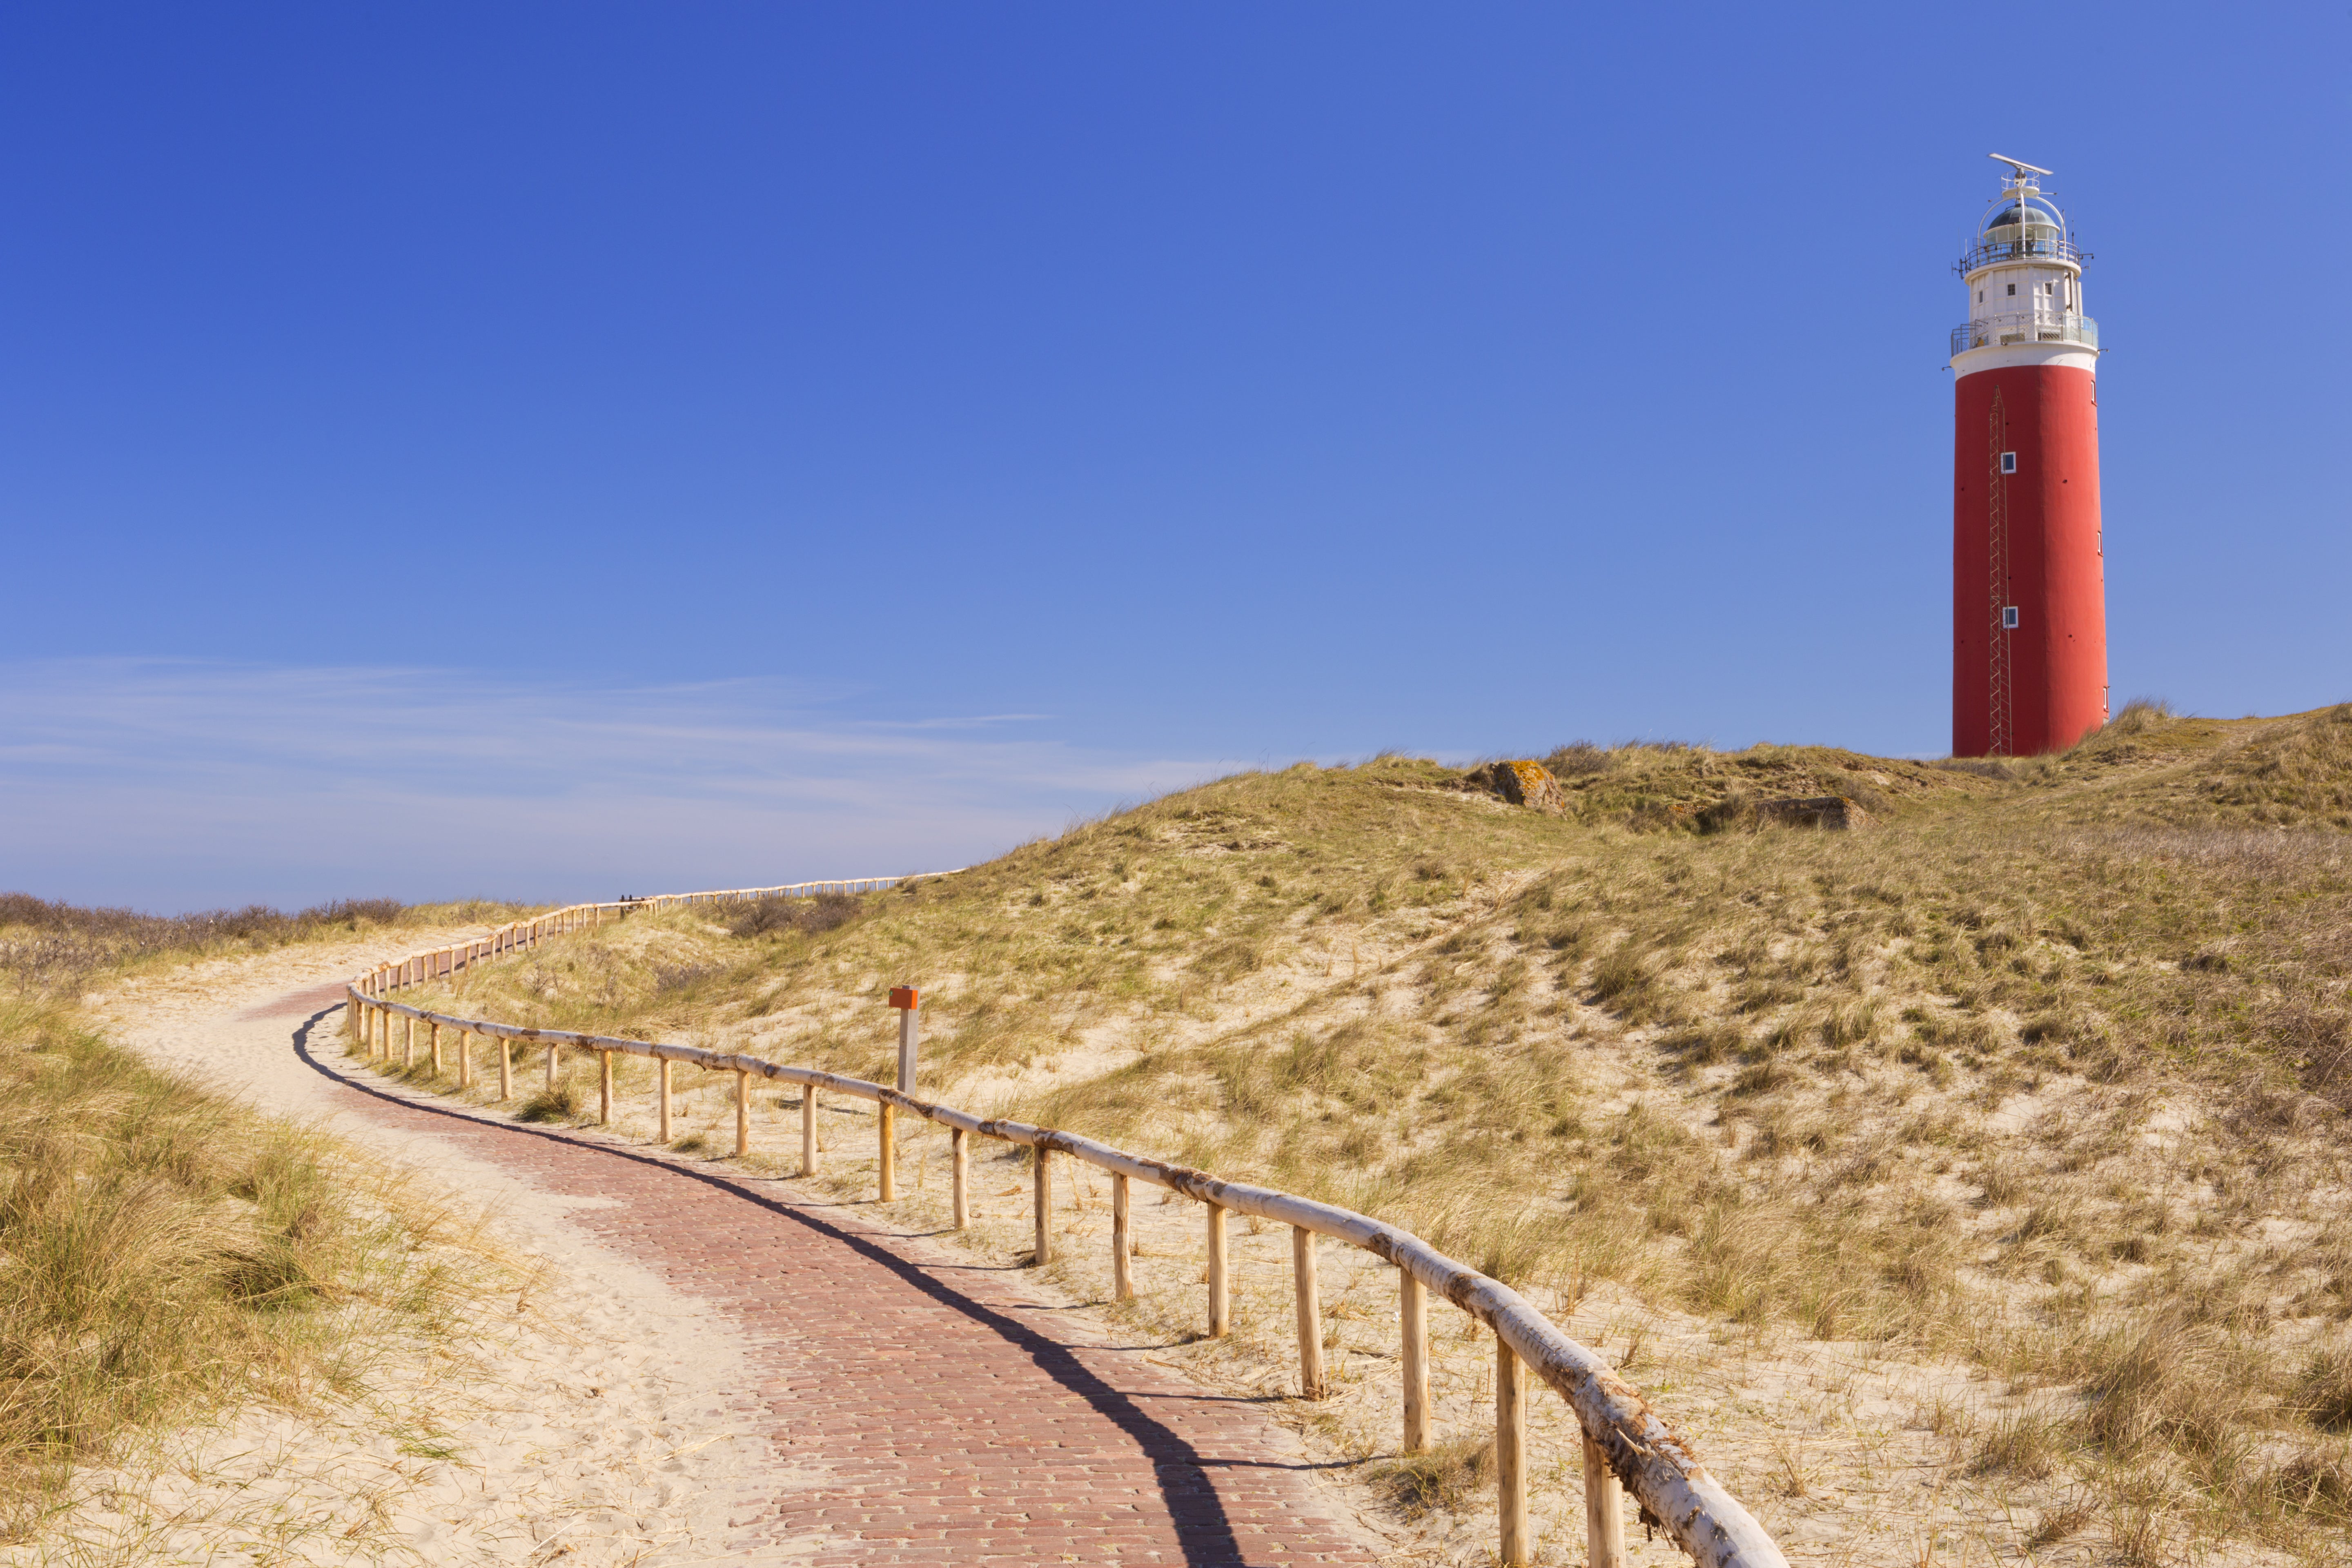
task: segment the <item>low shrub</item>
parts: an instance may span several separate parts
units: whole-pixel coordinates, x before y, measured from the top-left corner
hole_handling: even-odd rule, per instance
[[[775,934],[819,934],[839,929],[859,919],[866,910],[868,901],[853,894],[825,893],[811,897],[777,896],[758,900],[742,908],[729,925],[730,933],[740,938]]]

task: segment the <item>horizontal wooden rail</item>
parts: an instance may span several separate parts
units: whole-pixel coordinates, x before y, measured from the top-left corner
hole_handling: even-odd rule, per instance
[[[566,906],[530,919],[510,922],[481,938],[423,952],[381,965],[354,983],[365,995],[373,996],[456,973],[458,970],[507,952],[534,947],[550,935],[600,927],[608,913],[616,919],[635,911],[662,912],[671,909],[778,898],[852,895],[884,890],[905,882],[959,874],[961,869],[893,877],[821,880],[767,887],[663,895]]]
[[[1703,1468],[1691,1446],[1604,1363],[1507,1286],[1447,1257],[1411,1233],[1350,1210],[1134,1154],[1066,1131],[978,1116],[877,1083],[803,1067],[690,1047],[458,1017],[383,999],[383,990],[455,972],[460,962],[530,946],[551,931],[594,924],[604,911],[884,888],[903,879],[871,879],[577,906],[502,929],[496,938],[457,944],[381,967],[348,985],[355,1037],[389,1058],[391,1021],[460,1031],[462,1061],[470,1077],[470,1035],[528,1044],[547,1047],[550,1087],[559,1048],[599,1055],[602,1114],[611,1119],[613,1055],[642,1056],[659,1064],[660,1121],[667,1124],[670,1063],[736,1075],[737,1153],[749,1150],[748,1085],[751,1078],[802,1086],[803,1174],[816,1170],[815,1096],[823,1090],[876,1103],[882,1141],[878,1173],[886,1200],[893,1194],[894,1112],[901,1110],[951,1130],[958,1226],[965,1220],[965,1141],[976,1134],[1034,1151],[1035,1261],[1047,1260],[1052,1155],[1064,1154],[1111,1173],[1114,1184],[1115,1291],[1128,1295],[1127,1184],[1141,1180],[1204,1204],[1210,1216],[1213,1333],[1223,1331],[1224,1215],[1235,1212],[1293,1227],[1303,1373],[1309,1398],[1320,1392],[1320,1345],[1314,1336],[1312,1237],[1328,1237],[1360,1247],[1398,1268],[1402,1276],[1406,1447],[1414,1451],[1427,1442],[1427,1330],[1419,1301],[1432,1291],[1492,1330],[1498,1343],[1498,1468],[1503,1496],[1503,1562],[1528,1561],[1523,1401],[1510,1394],[1523,1367],[1564,1399],[1581,1426],[1590,1561],[1612,1568],[1623,1561],[1616,1483],[1633,1494],[1645,1516],[1705,1568],[1786,1568],[1786,1559],[1760,1524]],[[501,1094],[511,1087],[502,1058]]]

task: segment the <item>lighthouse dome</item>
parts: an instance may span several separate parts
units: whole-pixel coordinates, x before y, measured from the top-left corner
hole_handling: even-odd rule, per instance
[[[2046,259],[2080,261],[2062,212],[2042,197],[2010,193],[1998,201],[1986,215],[1959,264],[1964,273],[1996,263]]]
[[[2045,201],[2027,198],[2010,201],[1999,205],[1988,215],[1979,230],[1988,240],[2015,238],[2014,235],[1996,235],[1996,229],[2015,230],[2022,222],[2030,230],[2038,231],[2047,228],[2056,235],[2063,235],[2064,220],[2055,208]],[[2042,235],[2036,231],[2031,237],[2041,238]]]

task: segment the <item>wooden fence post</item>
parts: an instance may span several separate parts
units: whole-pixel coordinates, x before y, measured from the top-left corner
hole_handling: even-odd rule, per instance
[[[1524,1374],[1521,1363],[1506,1341],[1496,1334],[1496,1441],[1501,1561],[1505,1568],[1525,1568],[1531,1557],[1526,1469],[1527,1425]]]
[[[671,1142],[672,1100],[671,1086],[672,1061],[664,1058],[657,1060],[657,1110],[658,1141],[666,1146]]]
[[[813,1176],[817,1171],[816,1110],[817,1100],[815,1086],[808,1085],[803,1088],[802,1109],[802,1149],[800,1174],[804,1177]]]
[[[472,1087],[471,1054],[473,1036],[471,1031],[460,1030],[458,1036],[458,1087],[462,1091]]]
[[[498,1040],[499,1055],[499,1100],[503,1103],[512,1098],[512,1060],[511,1041],[500,1037]]]
[[[1051,1261],[1052,1151],[1041,1145],[1034,1148],[1034,1162],[1033,1176],[1034,1245],[1033,1266],[1043,1266]]]
[[[1315,1234],[1303,1226],[1291,1227],[1297,1338],[1301,1364],[1301,1396],[1313,1401],[1324,1397],[1326,1385]]]
[[[885,1100],[877,1105],[878,1156],[878,1185],[879,1202],[895,1201],[895,1107]]]
[[[738,1069],[735,1073],[735,1157],[740,1159],[747,1155],[750,1150],[750,1106],[747,1071]]]
[[[1114,1300],[1122,1301],[1135,1299],[1131,1269],[1130,1201],[1129,1178],[1124,1173],[1115,1173],[1112,1177],[1112,1220],[1114,1263]]]
[[[1227,1211],[1222,1206],[1212,1203],[1207,1205],[1209,1332],[1212,1337],[1224,1337],[1230,1331],[1230,1296],[1228,1279]]]
[[[598,1052],[600,1059],[600,1124],[610,1124],[613,1100],[613,1086],[612,1052],[606,1050]]]
[[[1402,1452],[1409,1455],[1425,1451],[1429,1446],[1430,1387],[1425,1288],[1421,1280],[1408,1270],[1400,1268],[1401,1284],[1400,1310],[1403,1419]]]
[[[968,1182],[968,1135],[963,1128],[950,1128],[953,1228],[960,1232],[967,1228],[969,1224]]]
[[[559,1075],[559,1047],[552,1043],[546,1047],[545,1071],[545,1089],[551,1095],[557,1089]]]
[[[408,1068],[413,1067],[415,1058],[415,1019],[413,1016],[403,1015],[404,1031],[403,1067]]]
[[[1626,1559],[1621,1503],[1622,1485],[1609,1468],[1600,1445],[1589,1435],[1582,1437],[1584,1498],[1590,1568],[1624,1568]]]
[[[443,1061],[440,1035],[440,1026],[437,1021],[430,1021],[428,1025],[431,1070],[433,1078],[437,1080],[443,1070]]]

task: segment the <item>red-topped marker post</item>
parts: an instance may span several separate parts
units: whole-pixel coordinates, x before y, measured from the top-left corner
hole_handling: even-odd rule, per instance
[[[898,986],[889,992],[889,1005],[899,1012],[897,1089],[901,1092],[910,1094],[915,1091],[918,1075],[919,1037],[919,993],[913,986]]]

